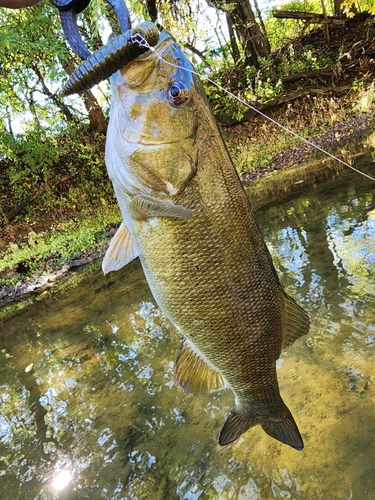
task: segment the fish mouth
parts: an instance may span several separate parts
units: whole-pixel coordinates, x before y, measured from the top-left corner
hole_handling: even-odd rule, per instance
[[[149,22],[142,23],[139,27],[132,30],[129,12],[123,0],[106,0],[115,12],[121,29],[121,34],[113,38],[105,45],[92,54],[87,48],[79,32],[77,21],[77,14],[83,11],[91,0],[52,0],[53,4],[59,9],[60,17],[64,33],[71,48],[84,61],[71,76],[59,95],[63,97],[88,89],[112,75],[120,68],[131,62],[157,44],[159,37],[159,31],[153,23]]]
[[[166,149],[171,146],[175,145],[177,143],[191,139],[193,138],[188,135],[183,137],[179,137],[174,140],[163,138],[152,138],[150,139],[145,136],[140,135],[132,137],[129,137],[129,134],[123,133],[121,138],[129,144],[136,145],[140,146],[142,150],[143,149],[150,151],[162,149]]]

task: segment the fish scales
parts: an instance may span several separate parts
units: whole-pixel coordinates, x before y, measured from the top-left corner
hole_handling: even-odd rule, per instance
[[[151,290],[159,306],[184,337],[176,365],[177,378],[184,392],[198,393],[229,387],[234,393],[235,405],[222,429],[219,439],[221,445],[231,443],[252,426],[260,424],[269,435],[299,450],[303,448],[303,442],[294,419],[280,396],[275,364],[283,349],[309,330],[308,316],[285,292],[279,280],[270,255],[255,221],[249,201],[244,191],[208,105],[198,78],[187,71],[171,67],[152,54],[140,58],[112,78],[113,96],[106,148],[106,161],[109,174],[112,179],[124,220],[108,250],[103,263],[104,272],[117,269],[138,255]],[[190,64],[181,50],[169,35],[163,33],[155,51],[171,62],[190,68]]]
[[[142,243],[140,256],[144,270],[151,288],[160,305],[175,325],[202,351],[209,353],[209,358],[218,369],[223,369],[225,364],[237,363],[238,349],[227,349],[235,342],[247,356],[253,351],[259,338],[261,351],[267,341],[264,334],[265,322],[269,322],[270,354],[273,363],[279,356],[281,347],[280,331],[271,326],[279,323],[283,304],[279,291],[279,281],[269,262],[269,255],[254,221],[248,200],[228,159],[227,152],[211,145],[218,153],[209,157],[202,155],[198,162],[205,175],[196,175],[184,193],[175,198],[175,202],[193,210],[194,218],[183,221],[166,218],[160,219],[156,228],[148,234],[147,240]],[[212,345],[207,344],[207,330],[212,332]],[[222,341],[220,350],[217,343],[218,336]],[[267,306],[270,300],[274,301],[272,309]],[[142,231],[143,222],[139,222],[139,231]],[[134,233],[136,240],[138,232],[135,226]],[[174,279],[177,272],[180,279]],[[249,306],[250,299],[254,303]],[[192,325],[196,325],[193,332]]]

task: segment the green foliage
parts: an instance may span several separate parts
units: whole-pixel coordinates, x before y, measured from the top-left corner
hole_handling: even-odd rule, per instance
[[[261,68],[257,72],[254,67],[245,67],[228,62],[215,72],[210,75],[210,79],[214,81],[247,103],[256,106],[260,103],[266,103],[275,99],[284,91],[281,78],[297,73],[322,69],[330,65],[332,61],[323,54],[316,53],[312,47],[303,47],[296,55],[294,45],[290,43],[286,50],[279,54],[277,65],[270,63],[270,59],[260,60]],[[248,108],[233,97],[219,90],[213,83],[203,81],[204,87],[215,115],[227,115],[235,121],[241,121]]]
[[[282,45],[287,44],[288,42],[296,39],[296,35],[303,30],[305,26],[305,22],[291,19],[278,19],[272,16],[272,10],[269,14],[265,24],[272,50],[279,48]],[[282,5],[282,10],[298,12],[310,12],[321,13],[322,9],[321,0],[307,0],[302,2],[297,0],[295,0]]]
[[[276,75],[281,78],[287,76],[307,71],[319,70],[328,66],[332,63],[331,59],[324,54],[319,53],[312,47],[307,46],[299,47],[298,53],[296,53],[296,47],[291,43],[279,54],[277,66],[265,67],[265,74],[270,73],[275,77]]]
[[[363,84],[363,79],[354,78],[352,85],[352,90],[356,92],[357,92],[362,88]]]
[[[219,89],[213,84],[208,82],[204,82],[205,93],[208,97],[212,109],[215,114],[220,115],[225,115],[229,116],[238,122],[242,119],[247,108],[237,100],[231,96],[225,93]],[[216,77],[214,81],[219,81]]]
[[[199,4],[196,2],[191,2],[187,0],[181,0],[178,2],[168,2],[158,1],[157,6],[159,14],[165,28],[173,34],[178,34],[178,40],[191,39],[195,36],[193,32],[197,27],[196,23],[197,15],[199,15]]]
[[[263,80],[258,76],[255,80],[255,92],[257,99],[261,99],[264,101],[268,101],[274,98],[279,94],[282,89],[282,83],[280,79],[275,82],[277,83],[272,83],[270,78]]]
[[[54,100],[50,98],[61,81],[67,77],[59,60],[66,60],[68,56],[66,48],[61,42],[63,36],[55,35],[59,33],[57,13],[49,6],[14,11],[0,10],[0,20],[2,27],[2,36],[0,42],[0,107],[7,110],[5,115],[13,128],[21,122],[26,123],[25,128],[31,128],[42,123],[46,126],[53,126],[59,118]]]
[[[104,162],[104,137],[92,134],[88,128],[84,127],[80,129],[71,129],[58,137],[43,130],[32,130],[16,138],[4,130],[0,135],[0,175],[1,183],[0,190],[2,223],[6,222],[6,217],[15,207],[34,194],[41,191],[35,200],[26,205],[25,209],[20,213],[19,218],[28,220],[39,217],[43,213],[60,211],[77,210],[82,205],[94,205],[112,195],[112,187],[108,178]]]
[[[361,1],[353,0],[341,0],[341,6],[343,11],[347,17],[353,17],[358,9],[362,12],[369,12],[375,15],[375,5],[373,0],[359,0]]]
[[[291,1],[283,4],[281,9],[285,11],[306,12],[310,12],[321,13],[322,9],[322,5],[321,0],[302,0],[304,1],[296,0]],[[328,4],[327,7],[328,9]]]
[[[28,235],[27,239],[24,243],[10,244],[8,248],[0,257],[0,270],[10,269],[21,261],[27,270],[27,275],[35,277],[43,272],[49,272],[66,264],[73,259],[77,258],[89,248],[93,249],[101,247],[108,238],[106,231],[113,226],[118,226],[121,220],[120,212],[116,205],[103,206],[99,209],[97,204],[95,210],[85,209],[83,213],[78,212],[73,218],[65,219],[55,223],[48,232],[37,233],[31,230]],[[0,280],[0,286],[14,282],[25,277],[21,274],[16,274],[12,279]]]

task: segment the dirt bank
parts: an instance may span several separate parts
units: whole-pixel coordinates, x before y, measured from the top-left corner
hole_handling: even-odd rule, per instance
[[[352,142],[357,141],[368,135],[375,130],[375,112],[369,112],[346,121],[339,122],[334,125],[325,133],[309,138],[309,141],[326,151],[331,152]],[[241,175],[241,181],[244,185],[248,185],[256,179],[278,170],[302,163],[312,156],[319,153],[314,147],[302,141],[299,145],[293,148],[286,148],[275,155],[271,160],[267,168],[260,169],[259,171],[245,172]]]

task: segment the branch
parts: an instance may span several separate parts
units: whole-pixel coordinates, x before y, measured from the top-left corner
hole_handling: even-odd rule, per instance
[[[189,50],[193,53],[200,57],[201,59],[210,70],[212,71],[212,67],[211,66],[208,62],[203,52],[199,51],[199,50],[189,43],[185,43],[184,46],[185,48]]]
[[[351,90],[353,86],[349,85],[343,85],[345,86],[335,87],[313,88],[306,89],[273,99],[267,103],[255,106],[257,110],[263,113],[272,108],[277,106],[282,105],[310,94],[320,94],[339,93]],[[227,115],[215,115],[218,122],[228,126],[235,125],[250,120],[253,115],[257,113],[254,109],[250,109],[244,113],[242,120],[238,121]]]
[[[343,19],[336,16],[327,16],[325,19],[323,14],[313,13],[309,12],[305,12],[285,11],[280,10],[278,11],[273,11],[273,16],[276,18],[280,18],[302,20],[309,21],[310,23],[323,24],[344,24],[348,19]]]
[[[332,77],[334,74],[334,70],[333,65],[332,65],[325,68],[318,70],[313,70],[294,74],[284,77],[280,79],[283,84],[288,83],[294,82],[294,81],[306,78],[328,77]]]
[[[66,118],[68,122],[70,121],[76,123],[78,122],[69,109],[62,100],[49,90],[42,75],[38,65],[34,63],[35,64],[31,64],[31,68],[36,75],[41,85],[46,96],[52,100],[62,112]]]

